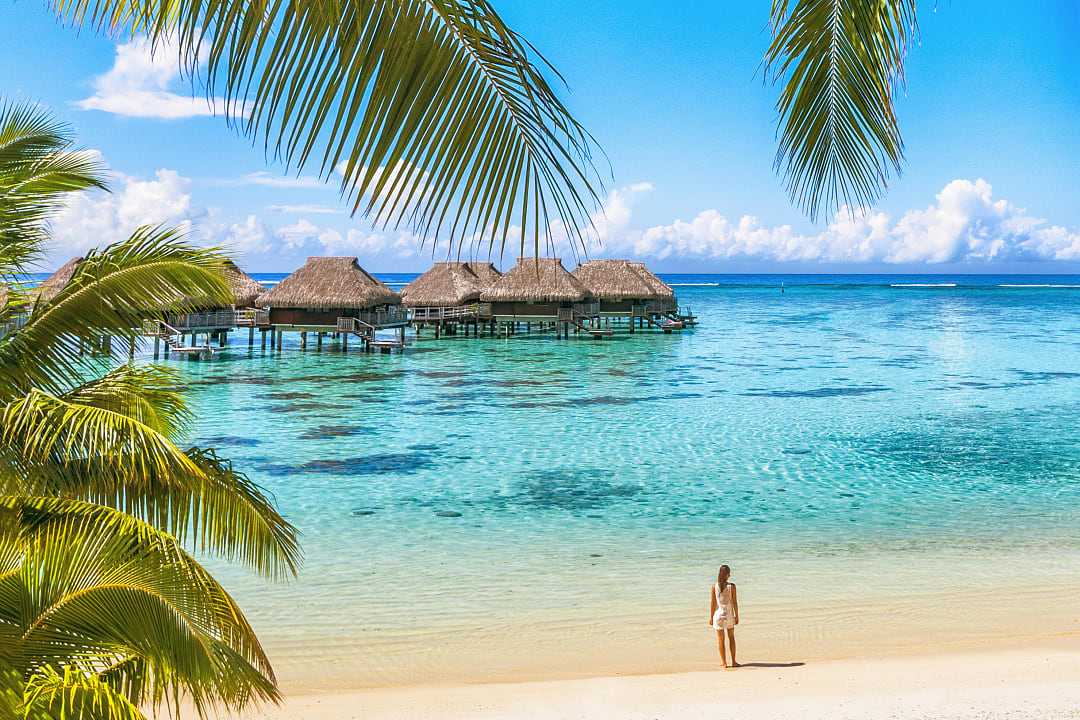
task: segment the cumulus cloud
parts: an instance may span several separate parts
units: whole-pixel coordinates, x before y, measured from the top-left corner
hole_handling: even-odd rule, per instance
[[[179,94],[169,89],[180,76],[177,47],[172,42],[163,42],[155,49],[147,38],[139,37],[117,46],[114,63],[111,69],[93,80],[94,95],[75,102],[76,107],[133,117],[173,119],[213,115],[218,108],[225,109],[225,101],[219,97],[211,99]]]
[[[163,224],[183,225],[193,216],[189,179],[170,169],[159,169],[150,180],[114,174],[113,193],[91,192],[73,194],[63,209],[52,219],[53,251],[66,258],[125,238],[138,226],[146,224]]]
[[[286,214],[342,214],[343,210],[338,207],[314,204],[275,204],[266,207],[267,211],[275,213]]]
[[[637,256],[654,258],[755,259],[776,261],[917,263],[934,264],[949,262],[990,262],[1000,260],[1080,260],[1080,233],[1037,218],[1004,199],[996,199],[988,181],[957,179],[947,184],[928,208],[908,211],[894,221],[886,212],[841,210],[822,232],[809,234],[797,233],[789,225],[769,226],[749,214],[732,221],[716,210],[705,210],[691,220],[652,227],[641,233],[623,233],[610,242],[608,251],[632,253]]]
[[[347,255],[368,256],[387,253],[399,258],[406,258],[415,255],[419,246],[419,240],[410,233],[404,232],[389,234],[352,228],[344,232],[334,228],[319,226],[304,217],[296,222],[279,228],[274,233],[285,251],[305,250],[328,255]]]
[[[273,174],[265,171],[260,171],[247,174],[235,180],[222,181],[225,185],[252,185],[277,188],[294,189],[324,188],[326,184],[317,177],[305,176],[285,176]]]

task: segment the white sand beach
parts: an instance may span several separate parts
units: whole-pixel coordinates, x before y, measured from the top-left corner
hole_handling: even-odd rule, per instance
[[[1021,649],[826,661],[790,665],[759,663],[747,656],[745,666],[734,670],[519,683],[421,686],[290,696],[281,707],[266,708],[243,717],[271,720],[415,720],[422,717],[443,720],[594,720],[701,720],[726,717],[754,720],[934,719],[939,720],[1055,720],[1080,717],[1080,636],[1073,634],[1033,648]]]

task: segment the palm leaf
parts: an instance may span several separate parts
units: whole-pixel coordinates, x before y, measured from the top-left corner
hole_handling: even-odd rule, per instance
[[[272,670],[253,632],[236,603],[173,537],[113,509],[61,498],[15,496],[0,499],[0,539],[12,537],[12,526],[23,558],[18,572],[0,579],[0,623],[19,628],[17,638],[7,651],[8,663],[32,676],[46,666],[74,667],[101,679],[135,704],[156,706],[164,700],[188,699],[202,712],[219,703],[235,710],[254,700],[277,699]]]
[[[86,355],[86,347],[99,348],[112,336],[135,338],[144,320],[168,312],[208,306],[227,306],[233,302],[224,273],[225,257],[213,249],[197,249],[183,242],[177,230],[141,226],[128,239],[87,255],[78,267],[70,282],[51,300],[39,299],[24,327],[0,341],[0,397],[19,394],[34,386],[57,394],[106,369],[115,357]],[[113,348],[119,356],[121,348]]]
[[[47,236],[46,218],[61,206],[67,194],[91,188],[105,189],[102,164],[91,154],[72,150],[73,142],[69,129],[54,119],[47,111],[32,104],[2,104],[0,108],[0,277],[12,278],[25,272],[29,264],[36,259]]]
[[[168,430],[176,426],[175,415],[185,412],[175,396],[164,393],[164,406],[159,396],[140,394],[128,385],[128,398],[110,408],[72,401],[89,396],[94,399],[103,386],[116,383],[116,373],[100,381],[75,391],[68,397],[56,397],[36,390],[8,404],[0,413],[0,456],[9,471],[0,477],[0,492],[31,494],[45,494],[84,499],[128,512],[207,552],[241,561],[263,574],[275,578],[295,575],[300,559],[296,529],[281,516],[262,490],[212,451],[193,448],[183,452],[165,434],[143,421],[147,418]],[[126,373],[129,384],[136,373]],[[134,407],[134,416],[123,413]]]
[[[900,173],[904,147],[893,105],[895,85],[902,80],[905,54],[916,28],[916,0],[774,0],[772,7],[774,37],[766,56],[766,64],[777,82],[784,81],[777,105],[780,126],[775,168],[783,173],[790,197],[813,219],[846,205],[853,210],[871,205],[885,192],[891,172]]]
[[[52,718],[78,718],[86,720],[147,720],[136,705],[106,682],[94,675],[72,667],[65,667],[61,672],[49,665],[35,672],[25,684],[23,711],[28,717],[35,717],[40,714]]]
[[[299,172],[313,163],[325,179],[342,170],[341,191],[354,208],[385,226],[407,224],[425,238],[446,237],[449,249],[483,241],[504,243],[509,222],[520,223],[522,244],[530,237],[538,253],[556,221],[582,249],[603,184],[593,165],[594,140],[572,116],[546,79],[549,63],[505,23],[487,0],[52,0],[57,13],[71,21],[113,31],[146,32],[156,44],[178,40],[182,62],[194,78],[202,58],[207,58],[207,93],[224,92],[226,112],[248,136],[262,138],[266,151]]]

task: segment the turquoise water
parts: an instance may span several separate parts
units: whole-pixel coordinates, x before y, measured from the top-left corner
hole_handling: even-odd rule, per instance
[[[819,286],[788,277],[782,294],[775,279],[668,278],[722,284],[677,286],[680,300],[702,318],[699,328],[670,336],[646,332],[603,340],[422,338],[403,354],[367,355],[286,345],[282,355],[248,349],[242,333],[213,361],[180,361],[198,419],[190,439],[218,448],[270,491],[303,534],[305,570],[294,583],[275,587],[214,563],[256,624],[287,684],[336,686],[541,675],[553,659],[573,675],[595,665],[597,648],[612,648],[608,670],[646,671],[637,658],[651,648],[672,667],[694,666],[708,584],[719,562],[732,563],[744,603],[760,609],[762,644],[774,650],[801,647],[841,623],[855,638],[873,635],[875,614],[851,609],[944,590],[972,594],[973,607],[1004,582],[1075,589],[1080,569],[1080,288],[999,288],[1003,284],[1045,284],[1032,277],[980,281],[977,286],[922,288],[824,278]],[[923,622],[919,601],[889,610],[897,619]],[[1053,278],[1049,285],[1077,284],[1077,279]]]

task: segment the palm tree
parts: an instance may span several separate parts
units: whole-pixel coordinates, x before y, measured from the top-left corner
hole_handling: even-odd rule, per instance
[[[122,364],[107,351],[107,337],[131,337],[145,317],[230,298],[222,254],[185,245],[174,230],[141,227],[128,239],[86,256],[68,285],[52,298],[32,298],[17,282],[47,237],[47,217],[69,193],[105,184],[92,156],[72,150],[70,135],[43,111],[26,105],[0,108],[0,273],[8,284],[7,305],[0,309],[0,324],[24,312],[24,321],[0,340],[0,717],[142,718],[140,707],[174,706],[183,698],[202,714],[217,705],[233,708],[278,697],[273,671],[254,633],[237,604],[191,554],[196,551],[237,561],[270,578],[293,576],[299,563],[297,533],[260,489],[210,449],[177,447],[189,417],[172,372],[159,367]]]

